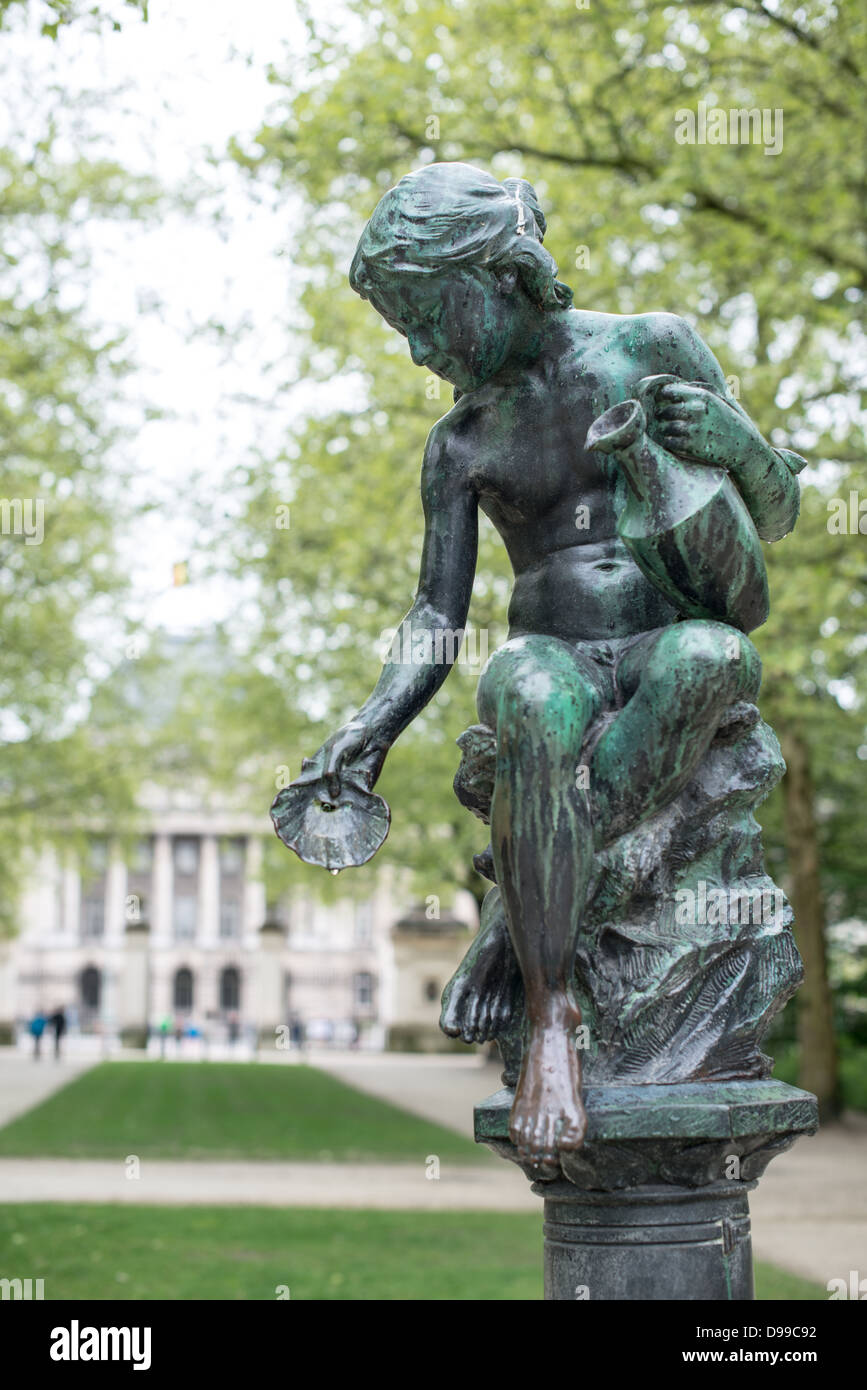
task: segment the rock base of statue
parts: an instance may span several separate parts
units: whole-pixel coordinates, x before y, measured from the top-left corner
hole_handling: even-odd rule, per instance
[[[588,1087],[585,1096],[587,1135],[582,1150],[563,1154],[557,1167],[535,1167],[521,1162],[508,1134],[513,1091],[506,1087],[475,1107],[475,1138],[521,1166],[544,1201],[544,1287],[547,1300],[750,1300],[754,1297],[748,1195],[771,1158],[817,1127],[815,1097],[783,1083],[767,1081]]]
[[[803,977],[793,937],[791,907],[765,871],[755,809],[785,771],[777,740],[752,704],[732,705],[692,779],[671,804],[596,855],[576,956],[573,991],[582,1013],[581,1058],[588,1129],[584,1147],[547,1168],[522,1165],[545,1202],[546,1297],[553,1299],[752,1299],[748,1193],[772,1157],[818,1126],[815,1097],[769,1078],[773,1061],[760,1050],[763,1034]],[[496,1039],[504,1061],[504,1089],[476,1107],[476,1138],[517,1163],[519,1155],[509,1140],[509,1117],[527,1035],[523,988],[499,889],[495,884],[483,903],[480,931],[444,994],[441,1027],[469,1043]],[[461,802],[487,823],[497,764],[494,731],[477,724],[458,739],[464,757],[454,785]],[[475,857],[478,870],[496,880],[491,849]],[[588,761],[600,727],[590,731]]]

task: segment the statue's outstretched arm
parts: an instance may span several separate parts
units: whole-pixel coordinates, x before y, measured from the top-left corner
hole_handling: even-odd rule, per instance
[[[344,771],[371,788],[379,776],[389,747],[439,689],[458,655],[471,598],[478,548],[478,503],[462,468],[444,442],[442,430],[436,425],[428,440],[423,464],[421,488],[425,519],[425,534],[419,581],[414,602],[403,619],[376,687],[354,717],[325,742],[312,759],[306,760],[299,782],[313,781],[324,775],[337,790]]]
[[[395,640],[391,658],[385,662],[379,682],[355,718],[373,725],[389,746],[437,692],[456,659],[464,631],[472,592],[478,550],[478,503],[461,467],[454,460],[436,428],[429,437],[423,464],[421,490],[425,521],[425,532],[419,579],[414,602],[402,621]]]

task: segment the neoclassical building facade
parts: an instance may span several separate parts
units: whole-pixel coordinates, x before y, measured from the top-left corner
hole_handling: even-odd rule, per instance
[[[429,919],[415,949],[404,925],[412,904],[394,891],[394,876],[384,870],[368,900],[322,903],[312,891],[294,893],[288,901],[268,904],[262,869],[264,838],[272,834],[270,823],[194,795],[168,797],[152,790],[135,838],[94,832],[78,857],[46,848],[31,872],[20,904],[19,933],[0,959],[0,1024],[64,1007],[73,1030],[139,1041],[146,1033],[181,1031],[219,1040],[292,1032],[301,1024],[309,1040],[383,1047],[392,1032],[402,1045],[436,1046],[440,991],[467,946],[478,919],[472,895],[460,894],[452,912]]]

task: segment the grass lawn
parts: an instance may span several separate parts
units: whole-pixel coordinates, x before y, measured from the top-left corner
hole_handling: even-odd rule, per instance
[[[273,1300],[279,1285],[288,1286],[293,1300],[533,1300],[541,1298],[541,1214],[395,1212],[244,1208],[182,1208],[93,1205],[25,1204],[0,1206],[0,1275],[45,1279],[45,1299],[195,1300]],[[761,1264],[755,1272],[758,1298],[800,1301],[828,1298],[820,1287]]]
[[[108,1062],[100,1064],[0,1130],[0,1155],[81,1158],[118,1158],[132,1153],[144,1158],[423,1162],[428,1154],[460,1163],[496,1162],[487,1150],[458,1134],[356,1090],[317,1069],[302,1065],[279,1066],[236,1063],[153,1062]]]

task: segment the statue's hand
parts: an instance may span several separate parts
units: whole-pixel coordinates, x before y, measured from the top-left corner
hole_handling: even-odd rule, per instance
[[[350,782],[368,791],[373,787],[381,771],[388,749],[371,727],[361,721],[355,720],[348,723],[331,736],[310,759],[303,759],[301,775],[296,780],[297,784],[325,779],[329,793],[335,801],[339,798],[342,781]]]
[[[656,393],[648,428],[651,437],[670,452],[697,462],[725,468],[731,467],[749,446],[760,440],[758,432],[748,419],[712,390],[697,383],[664,384]]]

